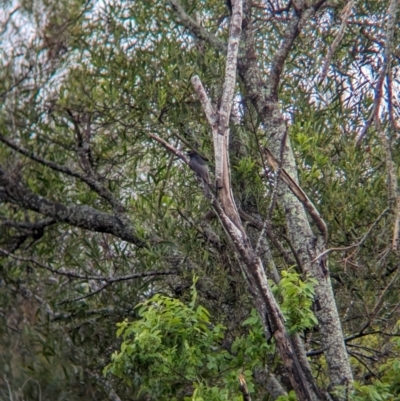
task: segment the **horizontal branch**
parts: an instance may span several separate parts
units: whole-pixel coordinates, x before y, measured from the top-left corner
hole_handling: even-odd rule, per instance
[[[179,150],[172,145],[171,145],[166,141],[160,137],[154,134],[150,133],[149,132],[149,137],[150,137],[158,142],[166,149],[177,156],[179,158],[189,165],[189,160],[184,154],[184,153]]]
[[[42,230],[47,227],[56,223],[55,219],[47,218],[33,223],[24,221],[20,222],[6,219],[0,219],[1,225],[7,227],[11,227],[24,230],[33,231],[38,230]]]
[[[346,344],[352,340],[364,337],[371,335],[380,335],[388,337],[400,337],[400,334],[395,334],[387,333],[377,330],[379,331],[363,332],[359,332],[352,335],[344,339],[344,340]],[[316,356],[321,355],[325,352],[326,348],[320,348],[322,349],[312,350],[307,352],[306,355],[310,357],[311,356]]]
[[[28,258],[16,256],[4,249],[0,248],[0,255],[3,255],[19,261],[31,263],[39,267],[58,275],[65,276],[75,279],[86,280],[91,280],[102,281],[104,285],[89,293],[79,297],[62,301],[60,304],[75,302],[92,296],[100,292],[110,285],[117,282],[126,281],[139,278],[172,275],[176,274],[176,271],[154,271],[135,273],[128,275],[116,277],[109,276],[87,275],[79,274],[61,269],[55,269],[32,258]]]
[[[78,179],[85,183],[100,196],[109,202],[116,211],[123,212],[124,208],[123,206],[114,196],[109,190],[99,183],[99,181],[93,177],[86,174],[81,173],[70,168],[40,157],[33,152],[12,141],[4,136],[0,134],[0,141],[24,156],[36,162],[53,170]]]
[[[314,262],[331,252],[338,251],[336,252],[344,251],[352,249],[356,247],[360,247],[366,240],[373,229],[385,215],[389,212],[389,208],[386,208],[371,225],[360,241],[355,244],[344,247],[331,248],[326,250],[317,256],[313,261]]]
[[[26,209],[40,213],[59,222],[67,223],[79,228],[86,229],[97,232],[108,233],[126,241],[141,247],[145,246],[144,242],[136,233],[132,226],[132,222],[125,216],[117,216],[102,212],[86,205],[72,206],[67,206],[59,202],[50,200],[34,193],[27,188],[19,181],[10,175],[0,167],[0,201],[14,204]]]
[[[99,293],[112,284],[110,283],[105,283],[100,287],[93,291],[84,295],[70,299],[66,299],[58,303],[58,305],[62,305],[64,304],[76,302],[86,299],[95,295]]]
[[[123,309],[107,308],[100,308],[102,309],[87,310],[83,311],[79,310],[75,310],[71,312],[66,313],[56,312],[50,317],[52,321],[63,320],[65,321],[77,317],[85,317],[98,315],[107,316],[113,316],[120,315],[125,317],[129,315],[134,315],[134,311],[130,308]]]
[[[61,269],[55,269],[48,265],[42,263],[32,258],[19,257],[1,248],[0,249],[0,254],[7,256],[19,261],[27,262],[32,263],[39,267],[47,270],[53,273],[71,278],[85,280],[95,280],[104,281],[110,284],[117,282],[152,276],[168,275],[172,275],[176,274],[176,271],[151,271],[145,272],[135,273],[128,275],[116,277],[109,276],[87,275],[88,274],[83,275]]]

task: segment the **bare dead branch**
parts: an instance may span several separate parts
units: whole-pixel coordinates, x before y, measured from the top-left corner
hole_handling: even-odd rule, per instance
[[[242,7],[241,0],[232,0],[232,16],[223,94],[218,116],[218,124],[211,126],[213,136],[216,167],[216,181],[218,192],[218,199],[213,197],[211,203],[222,225],[229,236],[237,252],[240,256],[242,270],[246,279],[248,287],[253,295],[258,312],[263,322],[266,335],[274,337],[292,384],[300,400],[312,400],[316,398],[305,377],[295,350],[285,328],[285,320],[269,286],[261,260],[252,247],[241,222],[232,193],[230,178],[228,155],[228,145],[229,121],[236,79],[236,71],[239,39],[241,30]],[[206,96],[201,102],[207,108],[210,103]],[[209,121],[212,121],[210,110],[204,110]],[[197,91],[204,96],[206,92],[201,90],[201,86],[197,84]],[[196,78],[193,84],[199,83]]]
[[[176,155],[176,156],[187,164],[196,174],[198,181],[201,186],[208,186],[207,190],[204,188],[208,198],[214,196],[209,189],[209,184],[199,177],[197,173],[193,168],[191,164],[189,159],[179,150],[158,136],[150,133],[148,135],[153,139],[157,141],[158,142],[169,151]]]
[[[169,151],[176,155],[176,156],[182,160],[187,164],[189,164],[189,161],[187,157],[179,150],[160,137],[151,133],[148,133],[149,137],[150,137],[158,142]]]
[[[272,191],[270,204],[268,208],[268,214],[263,227],[260,233],[255,249],[257,254],[259,253],[259,248],[261,244],[261,241],[265,234],[268,224],[272,217],[273,211],[275,207],[277,201],[278,191],[278,185],[275,185]],[[284,158],[284,151],[287,135],[286,131],[284,137],[282,140],[281,144],[280,159],[278,167],[276,173],[276,183],[278,183],[280,178],[283,166]]]
[[[324,61],[321,76],[319,81],[320,85],[325,79],[327,75],[330,63],[334,53],[336,50],[344,35],[348,20],[351,14],[352,9],[354,5],[354,0],[350,0],[344,7],[341,13],[341,17],[342,21],[340,28],[333,42],[329,48],[328,52]]]
[[[224,85],[223,86],[223,90],[219,112],[219,121],[220,129],[224,130],[224,134],[228,128],[235,88],[236,80],[237,59],[241,32],[242,18],[242,1],[232,1],[232,14],[230,28],[226,61]],[[221,136],[222,132],[219,133]]]
[[[243,400],[246,401],[251,401],[251,398],[244,375],[243,374],[239,374],[238,378],[239,382],[239,386],[240,390],[243,395]]]
[[[303,10],[304,4],[298,6],[298,11],[288,26],[280,47],[276,52],[273,59],[269,78],[270,94],[277,100],[277,92],[280,81],[280,77],[282,73],[286,59],[295,40],[304,25],[312,16],[315,12],[315,8],[311,7]]]
[[[388,10],[388,19],[386,29],[386,41],[384,51],[384,58],[375,88],[374,104],[373,104],[371,113],[362,130],[356,140],[356,146],[359,146],[373,120],[379,118],[380,107],[383,96],[383,83],[390,67],[394,34],[396,22],[396,15],[399,4],[399,0],[391,0]]]
[[[197,75],[192,77],[191,81],[195,91],[202,105],[204,112],[209,123],[212,128],[216,129],[218,122],[218,115],[214,109],[208,96],[201,82],[200,78]]]

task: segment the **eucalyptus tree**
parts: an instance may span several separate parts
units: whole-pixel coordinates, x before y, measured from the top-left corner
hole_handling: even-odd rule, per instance
[[[216,399],[250,398],[283,397],[292,389],[299,400],[348,399],[378,388],[379,369],[384,363],[390,375],[382,376],[383,384],[398,373],[392,363],[396,350],[389,340],[396,335],[398,294],[400,201],[397,187],[399,98],[398,1],[229,1],[182,1],[89,2],[69,1],[5,3],[1,32],[0,189],[2,299],[4,388],[11,392],[45,393],[46,397],[133,399],[143,396],[167,399],[201,398],[198,388],[182,371],[173,396],[140,387],[148,378],[128,357],[125,374],[136,376],[133,394],[122,383],[100,373],[119,344],[114,335],[114,324],[126,318],[155,323],[151,313],[134,307],[157,298],[190,321],[212,323],[184,308],[196,290],[196,301],[207,308],[216,327],[224,326],[223,335],[198,327],[210,348],[221,346],[235,362],[254,360],[249,376],[240,375],[239,363],[228,366],[237,378],[237,388],[223,389],[222,372],[202,371],[193,381],[210,380]],[[256,322],[252,309],[257,310],[265,347],[238,360],[237,340],[253,334],[243,322]],[[195,152],[208,163],[209,179],[192,171],[187,151]],[[395,395],[395,388],[389,383],[385,388],[386,400]],[[181,299],[178,304],[153,295]]]

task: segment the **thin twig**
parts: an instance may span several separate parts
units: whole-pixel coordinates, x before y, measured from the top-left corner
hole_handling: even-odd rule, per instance
[[[337,35],[335,39],[330,47],[325,59],[324,64],[319,83],[322,83],[326,77],[328,72],[329,65],[335,51],[338,46],[344,35],[348,20],[351,14],[352,9],[354,5],[354,0],[350,0],[343,9],[341,14],[342,20],[341,26]]]
[[[117,200],[111,192],[98,182],[98,180],[91,176],[86,175],[67,167],[43,158],[37,155],[33,152],[14,142],[2,135],[0,135],[0,141],[4,143],[19,153],[38,163],[50,168],[55,171],[60,172],[67,175],[78,179],[86,183],[86,184],[103,198],[109,202],[113,207],[119,211],[123,211],[124,209],[123,205]]]
[[[383,83],[386,76],[390,67],[392,50],[393,42],[396,20],[396,15],[399,4],[399,0],[391,0],[388,10],[388,20],[386,30],[386,40],[384,52],[384,58],[382,66],[378,76],[378,79],[375,88],[375,93],[374,102],[371,113],[364,127],[358,136],[356,142],[356,146],[359,146],[373,120],[379,118],[380,107],[383,95]]]
[[[36,260],[32,258],[27,258],[16,256],[4,249],[0,248],[0,253],[6,256],[16,260],[25,262],[32,263],[39,267],[50,271],[55,274],[65,276],[76,279],[85,280],[93,280],[104,281],[109,284],[117,282],[146,277],[152,276],[167,275],[172,275],[176,274],[176,271],[155,271],[136,273],[128,275],[116,277],[107,276],[89,275],[84,275],[78,274],[61,269],[55,269]]]
[[[180,20],[180,21],[186,28],[190,30],[193,35],[198,39],[206,41],[215,47],[215,48],[224,53],[226,52],[226,47],[225,43],[210,33],[205,29],[198,24],[195,20],[188,15],[181,5],[178,0],[168,0],[167,2],[170,4],[173,10],[176,14]]]
[[[371,313],[368,313],[368,320],[363,326],[360,330],[361,334],[366,328],[368,328],[375,319],[380,310],[385,295],[389,290],[392,286],[397,278],[398,278],[400,270],[397,270],[392,279],[389,283],[384,289],[381,293]]]
[[[90,297],[102,291],[110,285],[112,284],[110,283],[106,283],[94,291],[91,292],[82,296],[76,297],[77,298],[67,299],[62,301],[57,304],[59,305],[64,305],[62,304],[77,302]]]
[[[332,252],[337,251],[337,252],[349,250],[362,245],[365,241],[373,229],[390,209],[386,208],[378,217],[374,222],[369,228],[362,238],[358,243],[345,247],[331,248],[326,250],[317,256],[312,262],[313,263],[325,255],[326,255]]]
[[[358,362],[362,364],[376,380],[377,379],[380,378],[370,369],[366,363],[361,360],[361,356],[365,358],[370,359],[362,354],[356,353],[353,351],[348,351],[349,355],[353,356],[354,358],[358,360]]]
[[[344,339],[346,343],[355,339],[363,337],[370,335],[377,335],[377,334],[388,337],[400,337],[400,334],[398,334],[386,333],[379,330],[375,331],[373,331],[365,333],[363,332],[359,332],[350,336]]]
[[[0,94],[0,98],[2,98],[4,97],[15,88],[19,85],[25,80],[30,77],[29,76],[30,72],[33,70],[33,66],[31,65],[30,65],[27,72],[16,82],[13,84],[11,86],[1,93]]]

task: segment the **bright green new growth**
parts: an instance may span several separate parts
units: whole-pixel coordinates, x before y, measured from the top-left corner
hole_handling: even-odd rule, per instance
[[[196,278],[191,289],[192,299],[188,306],[179,300],[158,294],[137,306],[139,319],[132,322],[124,321],[118,324],[117,336],[122,336],[123,340],[120,351],[113,354],[111,363],[104,370],[105,374],[109,372],[123,379],[139,393],[147,393],[159,400],[176,400],[180,399],[197,400],[243,400],[239,389],[238,374],[244,374],[249,391],[254,391],[252,375],[256,369],[261,369],[267,362],[268,355],[272,358],[275,346],[266,344],[261,324],[257,312],[253,310],[250,317],[242,323],[249,328],[247,335],[237,338],[232,342],[224,338],[225,328],[222,324],[213,325],[208,310],[196,303],[197,294],[195,286]],[[283,300],[283,308],[291,333],[315,325],[315,319],[310,309],[313,295],[313,285],[311,280],[303,282],[296,273],[285,273],[279,286],[275,286],[274,290]]]
[[[280,301],[281,305],[281,309],[286,319],[286,325],[290,334],[296,333],[306,329],[310,329],[319,323],[317,321],[312,311],[312,307],[314,296],[314,285],[318,282],[314,279],[308,277],[306,281],[302,281],[297,273],[288,271],[281,271],[282,278],[278,285],[274,285],[272,286],[274,294]]]
[[[224,342],[225,327],[221,324],[213,325],[208,311],[200,305],[196,305],[196,291],[194,283],[192,289],[192,300],[188,306],[179,300],[157,294],[150,299],[138,305],[139,319],[133,322],[124,321],[118,324],[117,336],[123,337],[120,351],[113,354],[111,363],[104,370],[105,374],[110,372],[123,379],[139,393],[149,393],[154,399],[163,400],[189,399],[194,400],[243,400],[239,389],[238,374],[244,374],[249,390],[253,392],[252,377],[252,368],[260,363],[262,355],[267,348],[258,319],[253,313],[254,322],[258,324],[255,332],[250,329],[247,338],[236,339],[229,351],[229,344]]]

